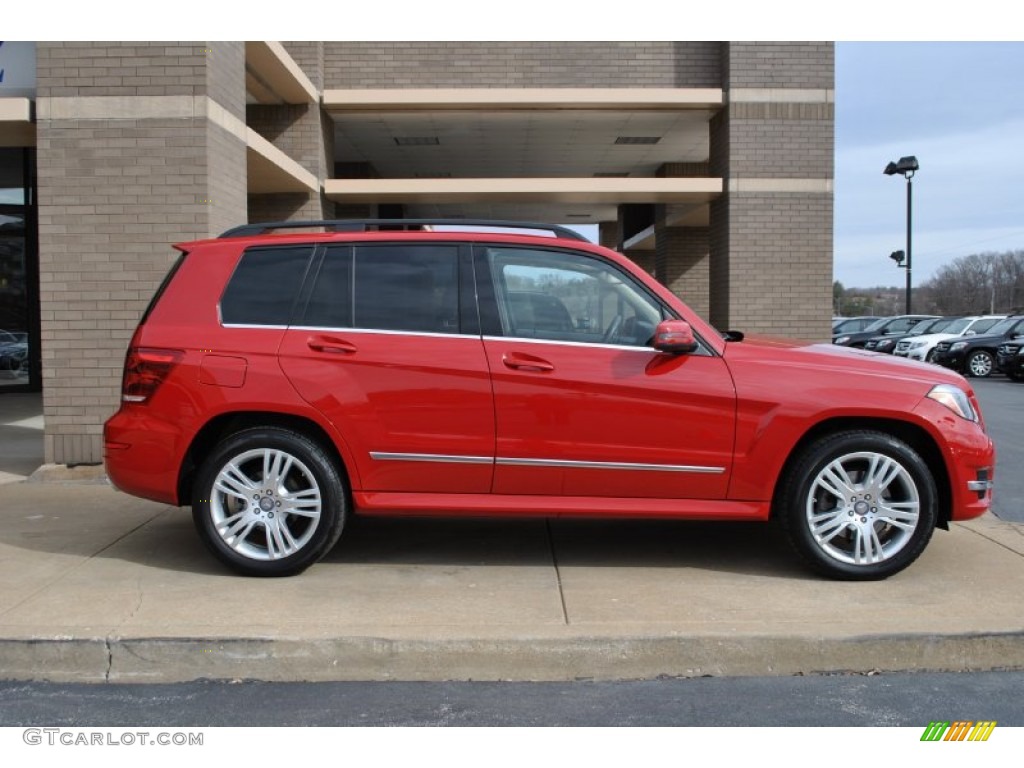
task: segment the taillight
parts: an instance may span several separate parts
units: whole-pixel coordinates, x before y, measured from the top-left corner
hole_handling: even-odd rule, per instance
[[[150,348],[140,348],[132,347],[127,352],[122,387],[122,401],[129,403],[142,403],[152,396],[174,368],[185,357],[182,350]]]

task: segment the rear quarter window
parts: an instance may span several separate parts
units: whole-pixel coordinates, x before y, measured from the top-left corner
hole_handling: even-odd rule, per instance
[[[286,247],[252,248],[245,251],[229,281],[220,302],[221,320],[226,325],[284,326],[289,325],[299,292],[305,276],[313,250],[311,246]]]

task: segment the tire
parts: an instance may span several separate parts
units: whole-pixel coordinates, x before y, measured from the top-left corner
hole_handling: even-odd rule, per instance
[[[985,378],[991,375],[994,369],[994,359],[992,354],[985,350],[976,350],[969,355],[965,363],[965,369],[967,374],[973,377]]]
[[[792,547],[808,566],[823,576],[841,580],[876,580],[888,578],[910,565],[922,553],[930,539],[937,520],[937,491],[935,481],[923,459],[907,444],[889,434],[872,431],[851,431],[824,436],[805,448],[787,470],[777,498],[776,515]]]
[[[319,444],[296,432],[276,427],[249,428],[225,438],[202,464],[193,489],[193,521],[206,546],[222,562],[241,574],[252,576],[287,576],[297,574],[322,558],[338,542],[349,507],[348,487],[334,460]]]
[[[1019,382],[1024,381],[1024,375],[1020,372],[1016,370],[1010,369],[1006,371],[1009,379],[1015,382]]]
[[[931,363],[935,364],[935,360],[936,350],[932,349],[927,352],[925,358],[925,362]]]

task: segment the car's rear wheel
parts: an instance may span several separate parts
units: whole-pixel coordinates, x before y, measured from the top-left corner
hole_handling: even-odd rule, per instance
[[[990,376],[994,367],[994,360],[992,354],[985,350],[976,350],[970,354],[966,361],[966,369],[970,376],[982,378]]]
[[[197,476],[192,507],[194,523],[205,543],[217,558],[240,573],[255,576],[285,576],[299,573],[325,555],[338,541],[346,516],[348,495],[344,480],[331,457],[318,444],[302,434],[276,427],[246,429],[227,438],[218,445],[203,464]]]
[[[909,445],[891,435],[874,431],[851,431],[824,436],[805,448],[792,464],[781,484],[776,513],[794,549],[811,568],[828,577],[847,580],[873,580],[887,578],[907,567],[921,554],[931,537],[937,518],[937,493],[934,479],[922,458]]]

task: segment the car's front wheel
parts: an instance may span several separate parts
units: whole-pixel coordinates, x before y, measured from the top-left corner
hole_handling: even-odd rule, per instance
[[[802,559],[816,571],[831,578],[850,580],[882,580],[907,567],[921,554],[930,539],[937,519],[937,492],[934,478],[922,458],[912,447],[892,435],[874,431],[849,431],[822,437],[805,448],[789,468],[779,491],[776,512],[789,540]]]
[[[325,555],[340,537],[348,506],[346,486],[332,459],[322,447],[302,434],[276,427],[246,429],[227,438],[218,445],[203,464],[196,479],[192,509],[194,522],[203,540],[217,558],[240,573],[255,576],[285,576],[299,573]]]
[[[966,365],[967,372],[974,377],[984,378],[990,376],[993,371],[994,365],[994,360],[992,354],[985,350],[976,350],[967,358]]]

